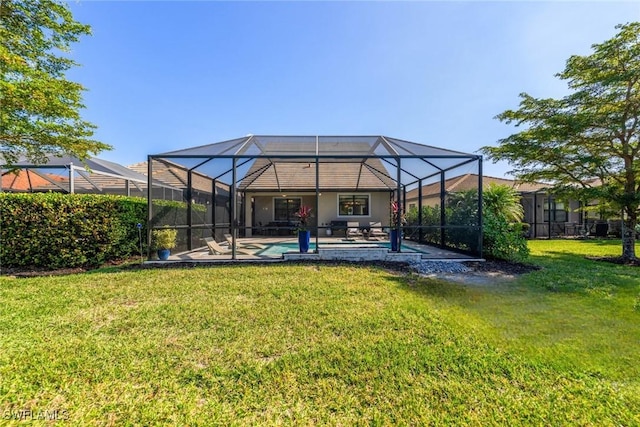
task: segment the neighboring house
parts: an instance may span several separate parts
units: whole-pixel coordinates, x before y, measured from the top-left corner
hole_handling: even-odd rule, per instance
[[[1,187],[2,191],[13,192],[42,192],[55,191],[61,188],[68,188],[68,178],[59,175],[34,171],[27,169],[21,169],[15,171],[2,174]]]
[[[59,157],[51,155],[44,164],[36,164],[24,159],[18,162],[10,168],[5,165],[0,165],[2,173],[2,191],[21,192],[50,192],[113,194],[137,196],[144,197],[147,181],[146,177],[116,163],[96,158],[90,158],[82,161],[74,157]]]
[[[221,224],[229,223],[229,187],[221,182],[212,183],[212,178],[192,170],[191,175],[185,168],[167,160],[160,161],[156,160],[152,163],[153,183],[152,200],[169,200],[185,202],[190,201],[194,204],[201,205],[202,209],[193,211],[192,224],[199,225],[216,223]],[[148,161],[131,164],[128,168],[144,176],[148,181]],[[143,187],[147,188],[148,183],[146,181]],[[172,224],[176,225],[186,225],[184,224]]]
[[[482,184],[485,190],[490,184],[505,185],[515,189],[522,197],[521,202],[524,209],[524,221],[530,225],[529,237],[549,237],[578,235],[586,231],[592,234],[596,234],[596,224],[600,218],[592,213],[587,214],[579,201],[573,200],[568,202],[559,200],[553,196],[548,194],[546,185],[541,183],[523,183],[511,179],[483,176]],[[465,174],[448,179],[444,183],[444,192],[441,197],[441,186],[439,182],[423,186],[422,191],[423,206],[440,206],[447,194],[477,189],[478,175],[474,174]],[[417,207],[418,195],[418,190],[414,189],[406,193],[406,204],[408,208]],[[603,233],[599,227],[598,232]],[[610,224],[612,230],[614,225]]]
[[[188,172],[171,162],[167,161],[160,162],[154,161],[153,168],[154,182],[153,184],[154,190],[153,198],[162,200],[189,201],[187,190],[189,181]],[[191,195],[191,200],[196,203],[203,204],[207,204],[212,202],[213,187],[210,178],[194,171],[191,175],[192,184]],[[127,166],[130,169],[142,175],[148,180],[148,162],[144,161]],[[228,187],[217,182],[217,195],[219,199],[222,195],[228,202]],[[145,181],[145,188],[149,185]]]
[[[88,194],[108,194],[147,197],[148,177],[147,162],[142,162],[126,167],[117,163],[97,158],[90,158],[84,161],[74,157],[65,157],[49,156],[45,164],[33,164],[26,160],[21,160],[10,169],[3,165],[2,172],[1,190],[11,192],[54,192]],[[163,163],[158,169],[153,183],[155,199],[185,201],[186,173]],[[210,180],[203,181],[202,177],[194,172],[194,198],[205,203],[206,197],[201,197],[197,190],[211,194]],[[226,194],[228,200],[228,190]]]

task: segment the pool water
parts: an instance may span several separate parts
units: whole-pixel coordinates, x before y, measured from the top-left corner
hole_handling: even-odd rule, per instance
[[[299,251],[299,246],[297,242],[284,242],[280,243],[276,243],[270,244],[264,249],[256,253],[256,255],[265,256],[278,256],[290,251]],[[310,242],[309,247],[309,251],[312,252],[315,250],[315,243]]]

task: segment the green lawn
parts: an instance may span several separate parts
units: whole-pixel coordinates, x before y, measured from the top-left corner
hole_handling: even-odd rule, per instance
[[[586,260],[583,254],[618,255],[620,241],[532,241],[532,262],[544,267],[513,282],[485,286],[456,284],[392,273],[376,267],[287,265],[231,266],[177,270],[106,270],[78,275],[24,279],[0,278],[0,424],[24,425],[24,421],[10,420],[31,411],[30,419],[57,413],[69,425],[254,425],[258,424],[399,425],[639,425],[640,413],[640,269]]]

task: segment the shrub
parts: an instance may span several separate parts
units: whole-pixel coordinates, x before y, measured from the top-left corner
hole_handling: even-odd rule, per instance
[[[418,219],[419,212],[417,207],[412,207],[407,210],[406,215],[405,237],[427,243],[439,244],[440,240],[440,229],[439,225],[440,221],[440,209],[438,205],[434,206],[422,206],[422,224],[427,225],[425,229],[424,225],[421,229],[417,228],[421,225]],[[432,225],[431,227],[427,226]]]
[[[506,221],[501,217],[495,215],[492,211],[488,210],[484,215],[483,240],[483,246],[484,256],[488,258],[494,258],[520,262],[526,260],[529,254],[529,249],[526,240],[523,235],[523,228],[522,223],[510,223]]]
[[[446,238],[449,245],[458,249],[470,251],[475,253],[479,251],[479,234],[478,211],[478,193],[474,190],[469,190],[448,194],[446,214],[446,223],[448,227],[446,231]]]
[[[137,224],[145,225],[147,213],[146,199],[104,195],[74,195],[55,193],[16,194],[0,193],[0,260],[3,266],[12,267],[65,268],[83,266],[96,266],[109,261],[128,257],[140,251]]]
[[[503,259],[510,261],[523,261],[528,257],[529,251],[525,237],[529,233],[528,224],[522,223],[523,211],[519,194],[509,186],[490,184],[483,193],[483,253],[485,257]],[[473,230],[478,228],[478,192],[473,190],[448,193],[445,212],[446,228],[445,238],[447,245],[460,249],[474,252],[478,251],[478,235]],[[440,224],[440,206],[422,207],[422,224]],[[439,227],[423,228],[422,235],[422,241],[435,244],[439,244],[440,238]],[[407,216],[408,226],[419,226],[418,219],[418,208],[408,210]]]
[[[523,218],[523,208],[520,202],[520,196],[514,189],[505,185],[490,184],[483,194],[483,219],[484,223],[483,232],[483,249],[486,257],[504,259],[510,261],[523,261],[529,256],[529,249],[524,235],[528,230],[528,223],[526,231],[521,222]]]
[[[164,249],[173,249],[176,245],[177,233],[177,229],[157,229],[152,231],[152,237],[154,248],[159,250]]]
[[[188,204],[182,201],[162,200],[153,200],[152,213],[152,227],[170,225],[185,225],[188,223],[187,218]],[[206,223],[207,206],[202,204],[194,203],[193,202],[192,207],[193,223]]]

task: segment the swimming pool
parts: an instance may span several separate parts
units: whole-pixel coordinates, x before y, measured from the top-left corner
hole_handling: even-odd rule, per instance
[[[270,244],[265,248],[256,253],[256,255],[263,256],[270,256],[277,257],[287,252],[299,252],[299,247],[297,242],[279,242]],[[353,243],[348,243],[340,242],[338,243],[321,243],[319,248],[342,248],[385,248],[390,249],[390,242]],[[422,251],[402,245],[402,252],[422,252]],[[310,252],[314,252],[316,248],[315,242],[310,242],[309,249]]]
[[[256,253],[256,255],[265,256],[279,256],[286,252],[293,251],[299,251],[299,247],[297,242],[282,242],[280,243],[273,243],[269,244],[266,248]],[[310,242],[309,247],[309,251],[312,252],[315,250],[315,243]]]

